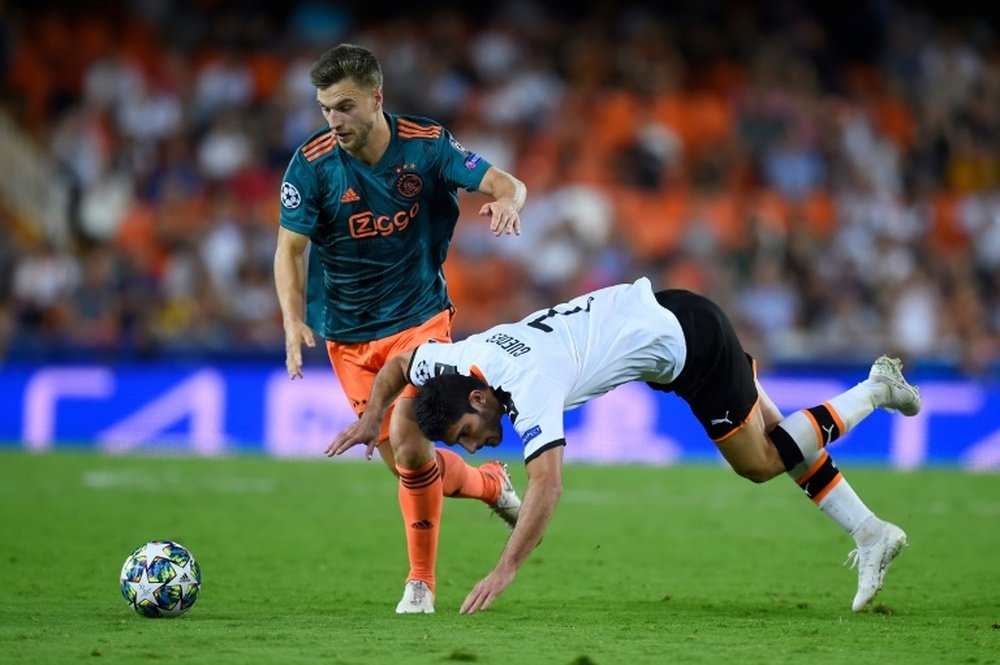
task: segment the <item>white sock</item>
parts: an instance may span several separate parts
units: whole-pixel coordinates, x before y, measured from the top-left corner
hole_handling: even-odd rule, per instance
[[[833,463],[826,451],[818,451],[787,473],[796,482],[822,511],[855,539],[859,546],[867,545],[877,533],[872,531],[869,519],[874,517],[872,511],[867,507]],[[811,469],[813,474],[806,477]]]
[[[878,521],[872,511],[866,506],[847,481],[842,476],[841,479],[818,504],[819,509],[832,519],[847,532],[852,535],[859,546],[864,546],[873,541],[876,533],[871,527]]]
[[[874,411],[886,398],[888,387],[876,381],[866,380],[820,405],[795,412],[784,419],[768,434],[786,465],[793,464],[800,455],[804,460],[789,472],[796,478],[802,475],[811,463],[817,459],[816,453],[844,435]],[[807,464],[798,474],[794,473],[801,464]]]
[[[870,517],[863,521],[851,534],[854,538],[859,547],[863,547],[873,544],[878,538],[882,530],[883,521],[875,515],[871,513]]]
[[[829,400],[828,404],[837,412],[844,424],[844,433],[850,430],[877,408],[887,396],[889,389],[888,385],[867,379],[841,394]]]

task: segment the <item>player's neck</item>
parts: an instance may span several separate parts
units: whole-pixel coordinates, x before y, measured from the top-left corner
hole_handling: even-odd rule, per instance
[[[382,157],[385,153],[388,147],[391,137],[390,126],[386,116],[383,112],[379,117],[372,129],[369,139],[364,147],[360,151],[350,153],[353,157],[370,167],[375,165]]]

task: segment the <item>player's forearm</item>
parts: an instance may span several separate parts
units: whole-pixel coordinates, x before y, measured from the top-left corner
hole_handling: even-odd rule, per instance
[[[561,481],[550,479],[536,481],[529,479],[524,498],[515,528],[504,549],[497,565],[498,568],[507,567],[512,570],[517,570],[523,563],[541,540],[551,519],[562,493]]]
[[[525,204],[527,191],[524,183],[512,175],[495,167],[491,167],[491,171],[486,181],[487,186],[483,191],[498,201],[510,201],[515,210],[519,212]]]
[[[380,422],[384,419],[385,413],[390,406],[404,389],[408,382],[405,371],[408,364],[408,357],[405,362],[402,356],[395,356],[385,363],[376,376],[365,412],[366,416],[374,417]]]
[[[299,322],[303,320],[305,307],[304,298],[305,272],[303,257],[279,248],[275,255],[274,266],[274,276],[276,291],[283,319],[286,325],[291,322]]]

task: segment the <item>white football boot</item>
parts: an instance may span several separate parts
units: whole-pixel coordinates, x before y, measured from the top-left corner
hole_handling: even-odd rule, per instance
[[[496,502],[490,505],[490,509],[502,519],[511,530],[516,526],[521,505],[521,501],[516,492],[510,479],[507,465],[497,460],[483,464],[480,468],[485,470],[489,473],[495,473],[500,476],[501,484],[500,494]]]
[[[858,589],[852,605],[852,610],[858,613],[874,597],[883,586],[886,572],[890,564],[907,544],[907,537],[904,531],[894,524],[880,520],[881,532],[872,544],[857,548],[849,553],[845,564],[858,569]]]
[[[902,375],[902,364],[900,360],[883,355],[874,362],[869,373],[870,379],[888,386],[890,390],[889,398],[879,406],[890,411],[897,410],[905,416],[914,416],[921,410],[921,398],[918,388],[910,385]]]
[[[424,581],[418,580],[411,580],[405,586],[403,596],[396,608],[396,614],[402,614],[425,613],[430,614],[434,613],[434,598],[433,593],[429,587]]]

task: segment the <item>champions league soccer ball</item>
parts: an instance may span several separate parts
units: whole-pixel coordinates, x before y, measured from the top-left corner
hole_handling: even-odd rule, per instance
[[[177,617],[188,611],[198,598],[201,582],[200,568],[192,554],[180,544],[169,541],[151,541],[137,548],[125,561],[120,574],[120,590],[127,604],[136,612],[147,617]]]

